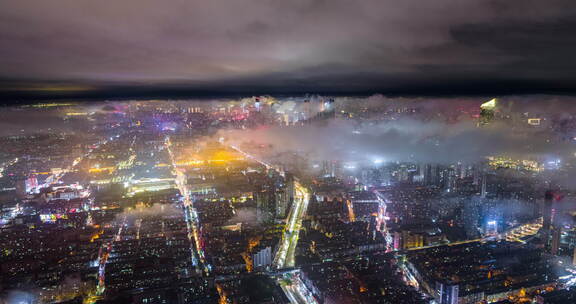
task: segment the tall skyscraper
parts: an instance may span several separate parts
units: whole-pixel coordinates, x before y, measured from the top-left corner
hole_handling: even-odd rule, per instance
[[[478,163],[473,166],[472,170],[473,184],[476,185],[480,185],[482,178],[483,174],[484,176],[484,171],[483,167],[481,163]]]
[[[557,255],[559,250],[560,244],[561,233],[562,229],[560,225],[553,225],[552,228],[551,234],[552,238],[550,248],[550,253],[553,255]]]
[[[551,232],[552,224],[552,212],[553,194],[552,190],[547,190],[545,194],[542,215],[543,213],[543,225],[541,229],[541,235],[544,245],[548,250],[552,251],[552,247],[550,243]]]
[[[424,184],[429,185],[438,185],[440,180],[440,170],[439,165],[435,164],[427,164],[424,169]]]
[[[456,189],[456,173],[454,169],[452,168],[448,168],[448,169],[444,171],[445,176],[444,181],[444,190],[449,193],[454,192]]]
[[[450,284],[450,282],[436,282],[436,300],[441,304],[458,304],[459,292],[459,286],[456,284]]]
[[[295,185],[294,176],[288,173],[286,176],[286,184],[284,189],[277,191],[276,196],[276,218],[284,218],[287,216],[287,212],[291,205],[294,199],[295,195]]]
[[[479,126],[487,125],[493,121],[497,104],[497,99],[495,98],[491,100],[484,103],[480,106],[480,115],[478,123]]]
[[[265,246],[267,247],[258,248],[252,255],[253,267],[257,270],[261,270],[265,269],[271,265],[272,263],[272,251],[270,246]]]
[[[553,194],[552,190],[547,190],[545,193],[543,208],[543,224],[542,229],[545,230],[550,230],[552,221],[552,212]]]
[[[254,197],[256,201],[257,205],[257,220],[261,222],[268,221],[273,219],[275,214],[275,203],[276,205],[275,197],[271,191],[267,191],[263,190],[264,191],[259,191],[255,193]]]
[[[481,193],[481,198],[486,198],[487,192],[487,178],[485,172],[482,176]]]

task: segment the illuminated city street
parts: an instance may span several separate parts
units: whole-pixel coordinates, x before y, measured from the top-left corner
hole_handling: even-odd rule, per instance
[[[234,1],[41,1],[1,0],[0,11],[0,304],[563,304],[576,303],[576,38],[576,6],[569,0],[531,1],[362,0]]]
[[[122,232],[126,225],[126,217],[124,217],[121,222],[117,224],[118,228],[117,232],[111,240],[107,243],[102,244],[102,246],[99,251],[97,263],[98,267],[98,285],[96,291],[96,295],[99,296],[103,294],[106,289],[105,282],[106,268],[108,260],[112,253],[113,255],[114,243],[120,241],[122,236]]]
[[[188,236],[190,243],[190,248],[192,260],[192,264],[196,269],[196,273],[202,273],[202,270],[208,272],[208,268],[205,266],[204,256],[198,233],[198,226],[199,224],[197,215],[193,207],[193,203],[186,185],[186,175],[176,166],[175,157],[171,149],[170,137],[166,137],[165,142],[166,149],[168,150],[172,163],[173,168],[176,173],[176,184],[183,199],[184,213],[188,231]]]
[[[0,137],[5,142],[0,179],[2,183],[0,217],[1,300],[30,280],[41,287],[18,296],[27,304],[79,302],[86,303],[208,303],[339,303],[344,300],[354,303],[450,304],[472,298],[489,303],[506,300],[519,304],[551,297],[570,298],[576,282],[573,192],[557,185],[560,177],[568,180],[574,155],[532,157],[518,153],[514,157],[491,151],[467,161],[441,158],[437,152],[467,137],[467,131],[491,138],[490,128],[506,123],[524,138],[545,136],[551,145],[559,145],[549,128],[539,128],[540,118],[523,119],[527,110],[500,99],[476,99],[473,104],[435,111],[433,124],[418,103],[393,103],[390,109],[363,110],[381,97],[359,98],[360,106],[351,109],[339,98],[316,96],[298,99],[265,96],[213,102],[131,101],[95,106],[52,103],[33,108],[17,108],[13,113],[51,113],[65,124],[82,123],[88,134],[65,133]],[[391,148],[379,142],[394,142],[398,150],[411,152],[408,158],[388,152]],[[382,130],[396,129],[415,141],[401,141]],[[450,129],[456,116],[465,127]],[[471,281],[476,290],[463,289]],[[32,273],[35,277],[22,277],[22,273]],[[441,296],[434,287],[441,286]]]
[[[301,280],[299,276],[299,272],[295,271],[287,274],[277,280],[282,289],[288,297],[292,304],[314,304],[318,303],[318,302],[304,284]]]
[[[289,211],[286,224],[279,248],[274,258],[273,267],[277,269],[281,269],[287,267],[294,267],[295,264],[294,259],[296,247],[298,243],[298,238],[304,216],[308,207],[310,196],[309,191],[296,180],[294,182],[294,201],[292,207]],[[273,166],[263,161],[259,160],[255,157],[241,150],[235,146],[231,145],[232,148],[249,158],[254,160],[262,164],[268,168],[274,168]],[[283,171],[279,170],[282,175],[284,175]]]
[[[287,267],[294,267],[295,263],[294,260],[295,252],[302,223],[303,218],[306,212],[309,202],[309,193],[299,182],[294,181],[295,194],[293,206],[289,213],[285,230],[282,236],[282,240],[274,260],[273,266],[279,269]]]

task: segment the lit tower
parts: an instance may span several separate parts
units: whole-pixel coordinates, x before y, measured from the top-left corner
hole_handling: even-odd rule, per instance
[[[254,106],[257,112],[260,112],[261,106],[260,98],[259,97],[255,97],[255,99]]]
[[[486,198],[487,192],[487,180],[486,173],[483,173],[482,177],[481,192],[481,198]]]
[[[551,225],[552,221],[552,206],[554,194],[553,194],[552,190],[547,190],[545,194],[544,200],[543,213],[543,224],[542,229],[545,230],[550,230]]]
[[[497,105],[497,99],[495,98],[483,103],[480,107],[480,115],[478,125],[481,126],[489,124],[494,119],[496,107]]]
[[[560,225],[554,225],[553,224],[551,233],[552,237],[550,249],[550,253],[553,255],[557,255],[559,250],[560,245],[560,241],[562,229]]]
[[[549,245],[550,241],[551,228],[552,220],[552,209],[553,199],[554,195],[552,190],[547,190],[545,193],[543,208],[542,212],[543,216],[543,224],[541,230],[541,234],[544,246],[548,249],[551,249]]]
[[[304,101],[304,108],[305,120],[309,121],[310,120],[312,115],[311,114],[311,108],[310,101],[311,100],[307,99],[305,100]]]
[[[559,217],[554,215],[556,210],[552,208],[552,200],[558,201],[562,198],[555,196],[550,190],[552,198],[545,197],[551,201],[546,207],[549,211],[550,214],[548,222],[550,226],[549,235],[551,236],[550,253],[553,255],[557,255],[559,252],[561,235],[562,233],[562,226]]]

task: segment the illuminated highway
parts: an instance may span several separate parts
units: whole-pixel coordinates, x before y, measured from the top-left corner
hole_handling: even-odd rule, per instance
[[[165,144],[170,156],[173,167],[177,175],[176,180],[176,185],[178,189],[183,197],[184,213],[186,224],[187,224],[188,236],[191,246],[190,251],[192,264],[196,269],[196,273],[201,274],[203,270],[208,275],[209,270],[206,266],[202,267],[202,265],[206,265],[204,253],[202,248],[198,230],[199,230],[199,222],[198,217],[193,205],[187,185],[187,178],[184,172],[178,169],[175,156],[171,148],[171,142],[169,137],[166,137]]]
[[[535,221],[530,222],[514,228],[500,235],[500,238],[512,242],[520,242],[524,243],[523,238],[529,236],[534,235],[542,228],[542,224],[543,218],[540,218]]]
[[[443,246],[453,246],[476,242],[484,242],[498,240],[505,240],[511,242],[518,242],[525,243],[521,239],[524,237],[534,235],[537,233],[542,226],[542,218],[539,218],[534,221],[526,223],[502,233],[497,236],[489,236],[481,238],[475,239],[466,240],[444,244],[438,244],[427,246],[418,247],[407,249],[407,250],[411,251]]]
[[[318,302],[312,294],[304,284],[299,275],[299,271],[295,271],[285,275],[277,280],[277,282],[280,286],[292,304],[317,304]]]
[[[98,262],[98,283],[96,291],[96,295],[99,296],[103,294],[105,290],[105,270],[107,263],[109,257],[112,252],[114,242],[121,241],[121,236],[123,229],[126,224],[126,216],[124,216],[122,223],[118,226],[120,226],[116,234],[113,239],[109,242],[103,243],[100,249],[97,264]]]
[[[288,215],[288,220],[279,247],[272,264],[272,268],[279,269],[295,266],[295,252],[302,223],[304,217],[309,204],[310,196],[309,190],[302,186],[296,178],[294,178],[294,201]],[[298,275],[296,278],[292,278],[292,284],[288,285],[284,284],[280,284],[283,290],[292,304],[316,304],[316,300],[305,286]],[[278,171],[280,175],[285,176],[285,172],[279,168],[271,165],[245,152],[233,145],[228,145],[233,149],[249,159],[251,159],[263,165],[268,169],[273,169]]]
[[[294,178],[294,201],[291,210],[289,211],[288,220],[284,231],[279,249],[274,257],[273,266],[274,268],[279,269],[286,267],[294,267],[295,263],[295,251],[297,244],[302,221],[306,212],[310,198],[310,194],[308,190],[300,184],[296,178]],[[230,147],[244,156],[257,162],[269,169],[275,169],[283,176],[285,176],[285,172],[275,166],[273,166],[245,152],[233,145],[229,145]]]
[[[289,213],[288,220],[284,231],[279,249],[277,252],[273,262],[273,268],[280,269],[286,267],[294,267],[295,263],[295,251],[297,244],[302,221],[306,212],[309,201],[310,195],[307,189],[302,186],[296,179],[294,182],[294,201],[291,209]]]
[[[384,194],[379,191],[374,190],[374,194],[376,195],[379,204],[377,217],[376,218],[376,230],[380,232],[386,239],[386,243],[387,251],[393,251],[393,237],[389,234],[388,229],[386,223],[386,209],[388,200]]]
[[[576,286],[576,269],[575,265],[571,265],[566,263],[564,263],[564,269],[571,274],[558,278],[562,281],[563,281],[565,286],[567,287],[571,287]],[[563,265],[560,259],[559,264],[559,265]]]

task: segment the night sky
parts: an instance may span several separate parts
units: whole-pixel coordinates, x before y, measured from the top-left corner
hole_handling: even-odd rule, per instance
[[[170,1],[132,0],[79,1],[75,0],[39,1],[1,0],[0,8],[0,98],[9,101],[42,98],[77,97],[91,98],[185,96],[190,95],[331,93],[336,94],[476,94],[571,93],[576,92],[576,5],[573,0],[364,0],[360,1],[342,0],[174,0]]]

